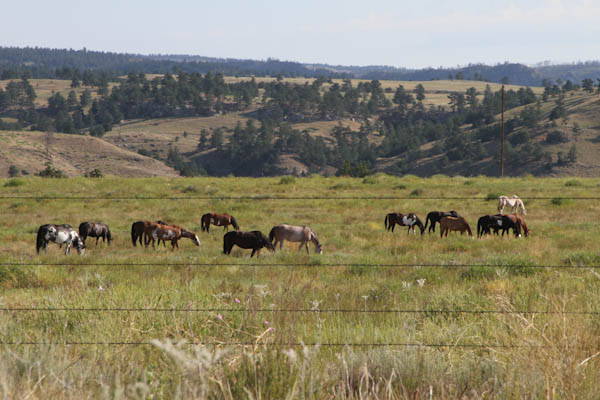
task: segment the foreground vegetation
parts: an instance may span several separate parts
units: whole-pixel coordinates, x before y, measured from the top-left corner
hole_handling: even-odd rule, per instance
[[[600,231],[594,219],[600,210],[598,202],[563,198],[599,196],[597,180],[450,178],[439,176],[427,179],[378,175],[366,178],[294,178],[84,179],[53,180],[22,178],[0,181],[2,212],[0,239],[1,342],[0,359],[0,391],[4,397],[55,398],[242,398],[431,398],[494,398],[521,397],[592,398],[600,378],[600,327],[597,316],[600,307],[598,242]],[[454,234],[442,241],[438,235],[408,236],[402,228],[394,234],[384,231],[383,220],[387,211],[414,212],[424,220],[427,211],[457,209],[475,229],[477,217],[495,212],[497,194],[518,194],[525,200],[532,236],[526,239],[491,237],[480,240]],[[309,224],[318,234],[324,247],[324,255],[298,253],[295,246],[250,260],[248,251],[235,249],[231,257],[222,255],[222,231],[217,226],[208,234],[200,232],[200,216],[208,211],[233,213],[244,230],[258,229],[267,233],[274,224]],[[89,243],[86,256],[66,255],[52,243],[46,255],[35,256],[35,233],[43,223],[69,223],[75,226],[86,220],[107,222],[116,238],[111,247]],[[132,248],[129,233],[130,223],[140,219],[169,221],[197,231],[202,244],[199,250],[191,241],[180,241],[180,250]],[[15,308],[93,308],[97,311],[69,310],[6,311]],[[498,311],[506,313],[469,313],[456,311]],[[368,199],[364,197],[397,197],[398,199]],[[365,313],[377,310],[397,310],[393,312]],[[570,268],[546,267],[550,265],[574,266]],[[435,197],[471,198],[440,200]]]

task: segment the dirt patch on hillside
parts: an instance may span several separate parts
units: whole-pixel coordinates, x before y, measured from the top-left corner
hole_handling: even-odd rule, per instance
[[[180,175],[175,170],[158,161],[118,147],[103,140],[89,136],[62,134],[50,134],[39,132],[25,132],[1,131],[0,136],[0,141],[4,144],[0,150],[0,176],[7,177],[9,167],[14,164],[20,173],[24,170],[30,174],[34,174],[44,169],[46,161],[51,161],[55,168],[62,170],[69,176],[80,176],[93,169],[99,169],[101,173],[126,177],[139,177],[164,176],[175,177]]]

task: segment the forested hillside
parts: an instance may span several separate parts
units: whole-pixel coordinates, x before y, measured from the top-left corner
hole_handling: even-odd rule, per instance
[[[185,176],[204,175],[226,175],[253,176],[313,173],[364,176],[380,171],[396,174],[432,175],[437,173],[471,175],[498,175],[501,99],[500,85],[461,79],[413,82],[316,78],[243,78],[227,77],[220,73],[177,72],[154,75],[133,72],[121,77],[104,71],[65,69],[55,71],[68,80],[38,80],[25,73],[19,78],[0,81],[0,129],[15,131],[24,130],[90,135],[163,162]],[[598,108],[598,86],[593,78],[584,78],[581,83],[545,80],[543,89],[507,85],[504,95],[506,145],[505,149],[506,173],[511,175],[573,173],[597,174],[595,131],[600,123],[595,116]],[[175,123],[184,128],[170,129]]]
[[[466,66],[413,69],[391,66],[349,66],[317,64],[283,61],[277,59],[255,60],[210,57],[191,55],[147,55],[104,52],[86,50],[35,48],[0,47],[0,79],[12,79],[19,78],[25,73],[32,78],[49,78],[70,79],[77,76],[80,81],[86,70],[101,71],[110,78],[131,73],[161,74],[172,73],[177,70],[189,73],[220,73],[227,76],[258,76],[309,77],[346,78],[376,80],[420,81],[453,79],[482,81],[532,86],[541,86],[543,80],[549,80],[579,83],[586,78],[600,78],[600,62],[593,61],[553,65],[547,63],[534,66],[508,62],[496,65],[470,64]]]

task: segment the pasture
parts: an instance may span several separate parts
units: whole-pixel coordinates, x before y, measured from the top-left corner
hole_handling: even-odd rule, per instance
[[[599,200],[572,200],[579,197],[600,197],[597,179],[486,178],[389,176],[380,174],[364,178],[198,178],[96,179],[76,178],[57,180],[35,178],[0,180],[1,213],[0,224],[0,393],[7,398],[351,398],[590,398],[596,396],[600,373],[600,305]],[[439,234],[409,235],[399,226],[393,234],[383,228],[387,212],[416,213],[423,221],[430,210],[458,210],[476,232],[477,217],[496,213],[496,197],[517,194],[525,201],[531,238],[489,237],[480,240],[454,233],[441,240]],[[286,243],[285,250],[250,258],[250,250],[235,248],[230,256],[223,255],[223,230],[213,226],[208,234],[201,231],[200,217],[207,212],[234,214],[243,231],[259,230],[266,234],[276,224],[309,225],[318,234],[324,254],[297,252],[297,244]],[[53,243],[45,255],[35,255],[35,238],[38,226],[48,223],[79,225],[82,221],[106,222],[115,239],[109,248],[88,238],[86,256],[67,255]],[[132,221],[161,219],[185,227],[200,236],[200,249],[188,239],[179,240],[180,250],[171,251],[169,243],[154,250],[131,246],[130,228]]]

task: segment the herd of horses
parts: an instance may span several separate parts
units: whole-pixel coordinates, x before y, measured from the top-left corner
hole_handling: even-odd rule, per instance
[[[322,247],[315,232],[309,226],[297,226],[284,224],[275,226],[271,229],[268,237],[259,231],[241,232],[235,218],[228,214],[219,214],[207,213],[201,217],[201,230],[209,233],[210,225],[222,226],[226,232],[223,238],[223,254],[230,254],[234,245],[246,249],[252,249],[251,258],[265,247],[274,253],[277,243],[282,250],[284,241],[300,242],[298,251],[305,249],[309,254],[309,242],[313,243],[315,252],[322,255]],[[38,255],[42,249],[46,252],[48,243],[52,242],[66,246],[65,254],[69,254],[71,247],[75,248],[80,255],[85,254],[85,242],[88,237],[96,238],[96,247],[100,238],[109,245],[113,239],[108,226],[103,223],[82,222],[77,232],[70,224],[47,224],[40,226],[37,233],[36,250]],[[411,231],[416,235],[415,227],[419,228],[422,236],[429,226],[428,233],[435,232],[436,224],[440,224],[440,236],[446,238],[451,230],[474,236],[467,220],[455,211],[432,211],[427,214],[425,225],[416,214],[388,213],[384,219],[385,230],[394,232],[396,225],[408,227],[407,234]],[[487,234],[502,232],[502,237],[512,229],[515,237],[528,236],[530,232],[523,216],[518,213],[526,214],[525,207],[518,196],[508,197],[500,196],[498,202],[498,214],[480,216],[477,225],[477,236],[480,238]],[[195,233],[180,226],[159,220],[154,222],[148,221],[136,221],[131,226],[131,238],[134,248],[139,243],[147,248],[151,244],[156,250],[156,242],[165,244],[169,240],[173,251],[179,248],[178,241],[182,238],[187,238],[193,241],[196,246],[200,246],[200,240]],[[513,214],[502,214],[506,205],[512,208]],[[229,233],[229,225],[235,229]]]

